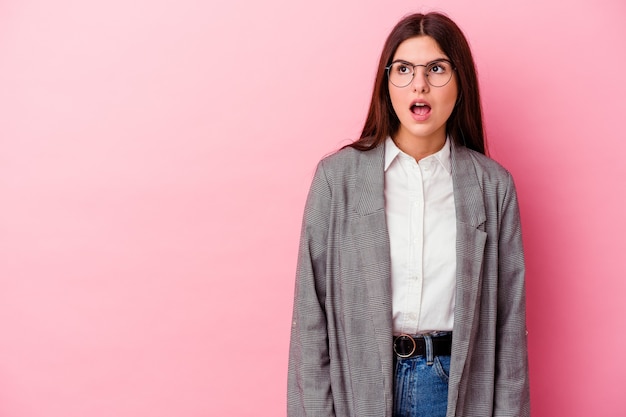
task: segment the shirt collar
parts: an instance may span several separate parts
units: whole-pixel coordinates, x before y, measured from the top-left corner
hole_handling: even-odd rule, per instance
[[[422,162],[432,158],[438,161],[449,174],[451,173],[451,158],[450,141],[449,137],[446,137],[446,141],[442,149],[431,155],[421,160]],[[401,153],[404,154],[396,145],[394,141],[388,136],[385,142],[385,157],[384,172],[388,169],[391,164]]]
[[[388,171],[387,170],[396,157],[400,154],[400,150],[393,141],[390,136],[386,138],[385,145],[385,156],[384,171]]]

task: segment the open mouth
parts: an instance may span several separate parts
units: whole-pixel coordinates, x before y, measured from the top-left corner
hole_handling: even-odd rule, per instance
[[[431,108],[430,106],[424,103],[418,103],[420,102],[416,103],[413,103],[410,109],[412,113],[418,116],[424,116],[430,112]]]

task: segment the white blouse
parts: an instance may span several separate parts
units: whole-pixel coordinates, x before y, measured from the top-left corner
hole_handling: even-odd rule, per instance
[[[396,335],[404,333],[413,335],[435,331],[451,331],[453,326],[456,279],[456,218],[451,170],[450,143],[448,138],[442,149],[434,154],[417,161],[399,149],[390,137],[385,143],[385,209],[390,241],[393,321],[393,330]]]

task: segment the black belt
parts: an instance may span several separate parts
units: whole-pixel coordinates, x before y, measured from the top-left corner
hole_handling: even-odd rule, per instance
[[[401,358],[408,358],[416,356],[426,356],[426,343],[423,336],[415,337],[405,334],[393,338],[393,349],[396,355]],[[433,349],[433,356],[447,356],[451,355],[452,333],[448,333],[438,336],[437,335],[431,336]]]

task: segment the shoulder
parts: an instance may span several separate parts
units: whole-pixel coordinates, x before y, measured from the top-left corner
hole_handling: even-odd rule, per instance
[[[514,198],[516,194],[516,187],[512,176],[506,168],[496,161],[487,156],[475,151],[473,151],[461,146],[456,146],[453,151],[452,155],[453,171],[453,178],[456,189],[467,190],[480,190],[485,200],[494,201],[494,203],[499,205],[508,198]]]
[[[346,165],[358,164],[364,160],[368,160],[374,155],[383,149],[376,148],[366,151],[358,150],[348,146],[336,151],[326,156],[320,161],[324,166],[331,167],[342,167]]]
[[[322,170],[326,175],[335,178],[343,177],[343,178],[353,176],[380,163],[381,167],[384,156],[384,145],[370,150],[364,151],[355,149],[351,147],[345,147],[323,158],[318,165],[318,171]]]
[[[457,147],[455,151],[457,162],[466,161],[471,162],[478,177],[486,181],[493,182],[502,182],[506,184],[512,182],[512,177],[509,171],[501,164],[488,156],[464,147]]]
[[[495,160],[490,157],[475,151],[470,150],[472,157],[477,168],[493,175],[498,177],[502,177],[506,178],[510,177],[510,173],[505,167]]]

